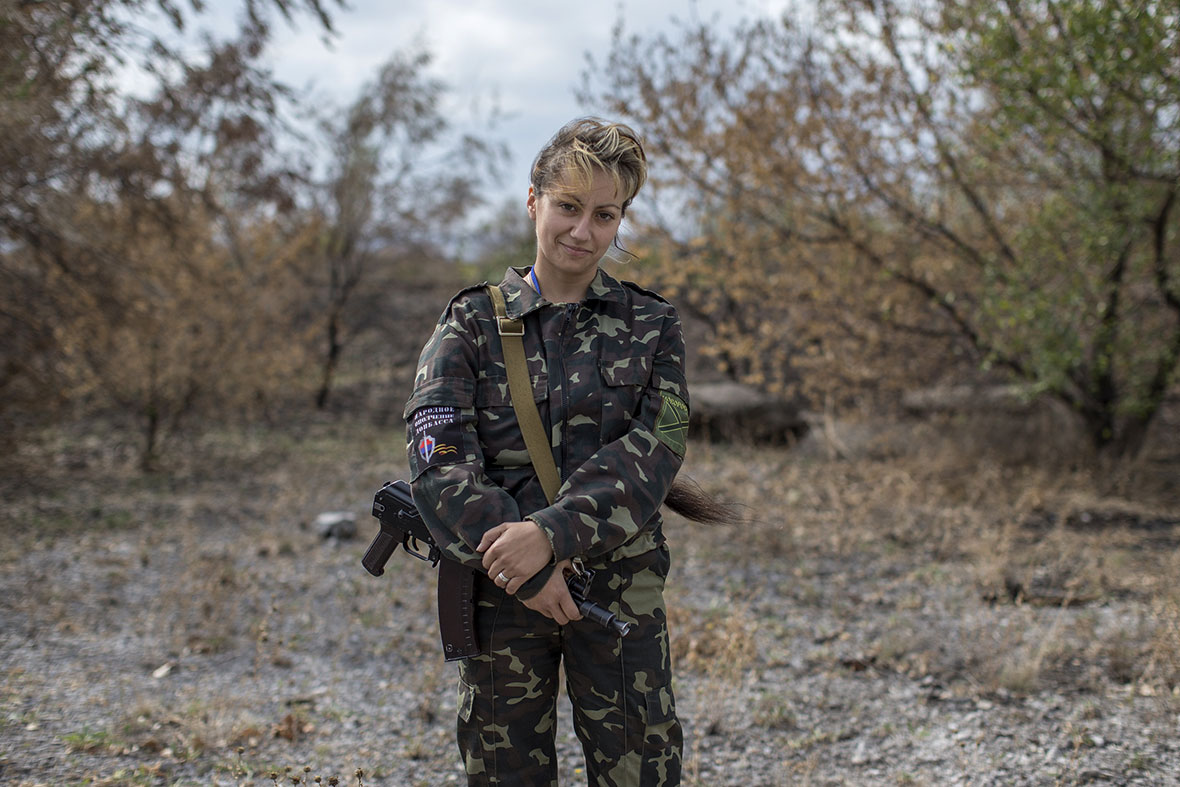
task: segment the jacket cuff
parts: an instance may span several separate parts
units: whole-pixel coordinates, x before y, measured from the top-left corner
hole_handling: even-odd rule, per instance
[[[557,563],[575,556],[581,553],[577,540],[568,536],[565,528],[558,527],[558,523],[546,514],[546,509],[527,515],[526,519],[535,522],[546,535],[549,540],[553,553],[552,563]]]
[[[528,580],[522,584],[515,593],[515,597],[522,600],[526,600],[531,598],[539,593],[551,576],[556,566],[552,563],[546,565]]]

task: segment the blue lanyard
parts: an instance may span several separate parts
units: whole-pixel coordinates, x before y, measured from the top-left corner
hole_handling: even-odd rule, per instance
[[[539,296],[541,293],[541,289],[535,273],[535,268],[530,268],[530,273],[529,275],[532,283]]]

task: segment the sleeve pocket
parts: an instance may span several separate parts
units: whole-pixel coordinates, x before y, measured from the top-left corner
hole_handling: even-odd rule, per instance
[[[412,481],[416,480],[428,467],[453,465],[473,459],[475,451],[475,436],[472,421],[473,382],[465,378],[442,378],[428,380],[417,387],[406,404],[403,416],[407,424],[407,457]]]
[[[415,388],[404,408],[403,419],[408,420],[415,411],[423,407],[434,406],[448,406],[462,408],[469,408],[473,406],[474,398],[474,381],[466,378],[440,377],[425,381]]]

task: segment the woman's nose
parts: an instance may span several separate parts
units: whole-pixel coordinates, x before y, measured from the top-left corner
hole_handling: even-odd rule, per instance
[[[571,236],[580,239],[588,239],[590,236],[590,215],[587,213],[579,217],[571,230]]]

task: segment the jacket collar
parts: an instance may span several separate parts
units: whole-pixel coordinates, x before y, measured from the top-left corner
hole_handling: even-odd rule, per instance
[[[529,267],[509,267],[500,285],[505,293],[507,317],[517,319],[535,310],[551,303],[540,295],[525,278],[528,274]],[[592,301],[626,302],[626,294],[622,285],[615,279],[599,268],[588,288],[584,303]]]

